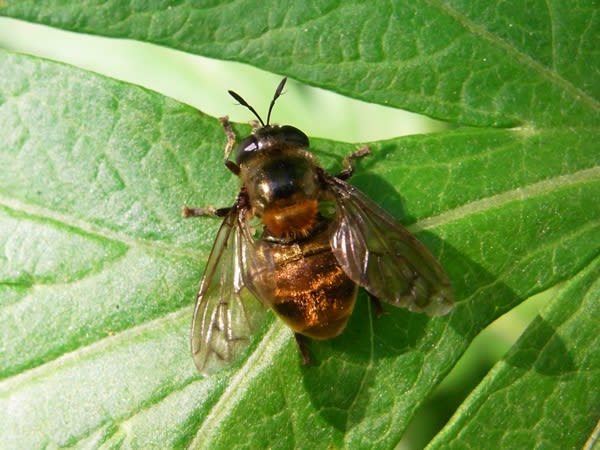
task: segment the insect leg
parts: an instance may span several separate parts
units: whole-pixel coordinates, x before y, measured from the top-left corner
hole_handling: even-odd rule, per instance
[[[379,299],[370,293],[367,292],[371,304],[374,310],[377,317],[380,317],[386,314],[386,312],[381,303]]]
[[[218,208],[211,207],[201,208],[190,208],[186,206],[183,206],[182,211],[182,216],[185,218],[204,216],[219,217],[223,217],[227,215],[231,211],[232,207]]]
[[[306,343],[306,338],[302,335],[298,333],[294,333],[294,336],[300,352],[302,356],[303,360],[303,365],[307,365],[311,363],[311,357],[308,349]]]
[[[204,216],[217,217],[225,217],[234,209],[243,210],[247,212],[249,208],[249,202],[248,195],[244,187],[239,192],[233,207],[229,207],[217,208],[210,206],[202,208],[191,208],[184,205],[182,209],[182,215],[184,218]]]
[[[338,174],[335,177],[342,180],[347,180],[352,176],[354,169],[352,162],[354,160],[366,156],[370,154],[370,149],[366,146],[355,151],[349,155],[344,158],[342,162],[343,170]]]
[[[253,133],[257,131],[262,126],[259,121],[254,120],[250,120],[249,123],[251,127]]]
[[[240,171],[239,166],[229,159],[232,150],[236,142],[236,136],[227,116],[219,118],[219,119],[224,129],[227,139],[227,143],[224,152],[224,164],[230,171],[236,175],[239,175]]]

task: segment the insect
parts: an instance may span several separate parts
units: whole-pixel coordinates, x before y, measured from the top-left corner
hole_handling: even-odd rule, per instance
[[[236,138],[227,117],[221,119],[228,140],[224,152],[224,166],[241,179],[241,188],[233,205],[225,208],[183,208],[183,217],[212,216],[224,218],[215,240],[196,301],[191,334],[192,359],[201,372],[208,373],[224,366],[241,356],[250,342],[250,337],[261,325],[269,308],[293,331],[305,363],[311,360],[303,338],[328,339],[337,336],[344,330],[354,306],[359,286],[365,288],[377,308],[381,309],[378,300],[414,311],[437,315],[447,314],[454,305],[452,290],[444,269],[425,247],[390,215],[357,189],[346,182],[353,173],[353,161],[370,153],[366,147],[356,151],[343,160],[343,170],[333,177],[320,167],[309,149],[309,139],[301,130],[289,125],[270,125],[271,112],[286,83],[285,77],[277,87],[269,107],[266,123],[242,97],[229,90],[230,95],[257,117],[252,133],[236,146],[234,163],[229,157],[236,144]],[[325,212],[327,204],[334,207],[331,215]]]

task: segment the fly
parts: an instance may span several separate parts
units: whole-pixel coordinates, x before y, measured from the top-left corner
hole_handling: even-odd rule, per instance
[[[309,140],[305,133],[291,125],[270,125],[271,112],[286,83],[285,77],[277,87],[269,108],[266,122],[239,94],[229,91],[230,95],[257,117],[252,133],[236,145],[236,137],[227,118],[220,118],[228,140],[224,153],[224,166],[241,179],[241,188],[233,205],[225,208],[183,208],[183,217],[214,216],[223,218],[210,255],[196,301],[191,334],[193,360],[201,372],[211,372],[230,363],[242,355],[252,335],[262,324],[269,308],[294,332],[305,364],[311,360],[303,338],[328,339],[342,334],[354,307],[359,286],[365,289],[380,311],[379,300],[400,307],[434,316],[448,313],[454,305],[453,293],[445,271],[429,250],[390,215],[356,188],[345,182],[353,175],[353,160],[370,154],[368,147],[357,150],[343,160],[343,170],[334,177],[322,169],[309,149]],[[256,237],[249,222],[257,218],[262,229]],[[323,205],[333,204],[335,211],[332,215],[322,213]],[[235,146],[235,162],[228,159]]]

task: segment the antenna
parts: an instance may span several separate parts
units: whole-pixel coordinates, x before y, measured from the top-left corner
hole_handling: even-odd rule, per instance
[[[276,89],[268,111],[268,113],[266,125],[260,116],[251,105],[250,105],[238,94],[232,90],[228,90],[228,93],[237,101],[243,106],[247,107],[258,119],[263,127],[270,125],[270,117],[275,103],[282,93],[284,87],[288,77],[284,77]]]
[[[276,89],[268,111],[267,122],[267,126],[268,124],[269,126],[271,113],[274,106],[275,102],[277,99],[282,93],[282,92],[287,80],[287,77],[284,77]]]
[[[265,126],[265,125],[262,119],[252,106],[247,103],[241,96],[233,91],[229,90],[228,93],[237,101],[242,105],[248,108],[258,119],[263,127]]]

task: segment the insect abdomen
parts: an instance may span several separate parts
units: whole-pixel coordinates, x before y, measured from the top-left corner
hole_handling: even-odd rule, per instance
[[[283,244],[264,242],[263,251],[275,260],[275,272],[270,276],[271,286],[269,298],[265,299],[280,318],[294,331],[315,339],[327,339],[339,335],[345,327],[354,307],[358,287],[345,273],[338,263],[330,248],[327,230],[323,230],[318,234],[305,241],[294,244]]]

